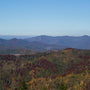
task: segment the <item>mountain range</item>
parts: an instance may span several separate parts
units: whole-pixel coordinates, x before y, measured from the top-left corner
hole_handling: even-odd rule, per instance
[[[2,54],[2,51],[13,49],[21,49],[19,50],[23,49],[27,50],[31,50],[35,52],[40,52],[52,50],[57,50],[55,49],[61,50],[66,48],[70,48],[85,49],[90,49],[90,36],[85,35],[83,36],[55,36],[57,37],[52,36],[40,35],[42,36],[38,36],[27,38],[21,39],[15,38],[7,40],[8,39],[2,39],[1,37],[0,42],[0,50]]]

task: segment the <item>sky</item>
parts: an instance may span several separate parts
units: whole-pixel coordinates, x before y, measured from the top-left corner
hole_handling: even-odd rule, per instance
[[[59,36],[68,35],[70,36],[75,35],[73,36],[89,35],[90,37],[90,0],[0,0],[0,35],[34,35],[44,35]]]

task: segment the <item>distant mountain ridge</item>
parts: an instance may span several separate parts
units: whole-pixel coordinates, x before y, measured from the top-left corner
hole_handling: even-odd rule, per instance
[[[0,35],[0,38],[3,39],[9,40],[15,38],[19,39],[23,39],[33,37],[32,35],[27,36],[29,35]]]
[[[18,50],[22,49],[23,52],[25,48],[25,50],[30,50],[36,52],[41,52],[53,50],[61,50],[66,48],[70,48],[85,49],[90,49],[90,36],[85,35],[83,36],[77,36],[79,37],[73,36],[60,36],[52,37],[54,36],[49,36],[41,35],[43,36],[29,37],[31,38],[19,39],[15,38],[8,40],[4,39],[0,39],[0,49],[1,53],[6,50],[7,51],[11,50],[12,51],[11,49],[20,49]]]
[[[68,47],[80,49],[90,49],[90,36],[86,35],[82,36],[55,36],[57,37],[48,36],[42,35],[44,36],[39,36],[26,39],[27,41],[31,42],[35,41],[43,43],[47,44],[45,43],[47,43],[51,45],[51,44],[56,45],[67,46]]]
[[[14,49],[18,50],[16,49],[22,49],[23,52],[24,48],[26,50],[30,50],[36,52],[42,52],[55,49],[62,49],[67,48],[59,45],[55,45],[51,44],[53,45],[45,44],[40,42],[34,41],[30,42],[26,40],[13,38],[13,39],[8,40],[2,39],[0,39],[0,50],[1,54],[4,50],[5,53],[5,49],[7,51],[12,51],[13,49],[16,50]]]

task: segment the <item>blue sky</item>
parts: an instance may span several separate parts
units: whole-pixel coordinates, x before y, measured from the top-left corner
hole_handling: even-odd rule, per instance
[[[90,0],[0,0],[0,34],[3,35],[51,35],[55,36],[60,35],[60,36],[65,35],[74,35],[76,36],[87,35],[85,34],[90,35]]]

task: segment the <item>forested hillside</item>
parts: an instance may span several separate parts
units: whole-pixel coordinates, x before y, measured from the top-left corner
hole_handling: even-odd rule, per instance
[[[90,50],[84,50],[68,48],[63,50],[62,50],[55,52],[55,51],[40,53],[35,54],[31,55],[0,55],[0,90],[90,90]]]

